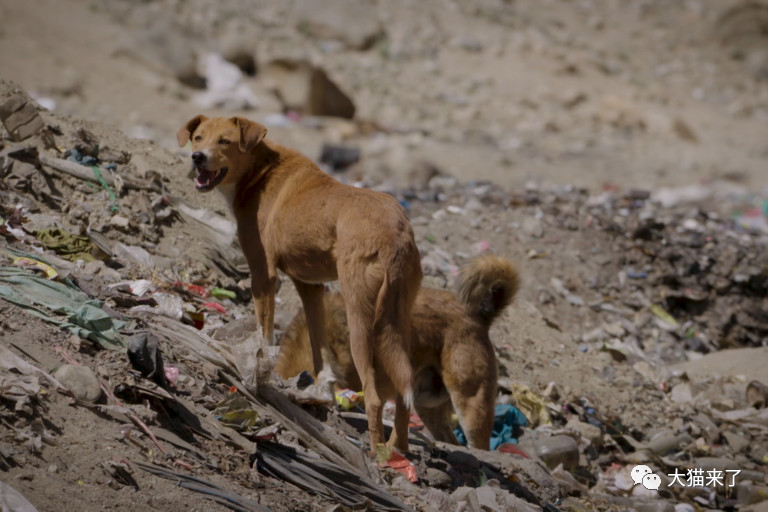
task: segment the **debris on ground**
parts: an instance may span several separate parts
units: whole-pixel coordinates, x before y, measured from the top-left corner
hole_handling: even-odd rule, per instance
[[[768,94],[761,6],[749,1],[723,7],[701,2],[648,2],[627,10],[591,2],[449,2],[449,9],[333,1],[320,16],[309,2],[298,2],[294,12],[276,2],[258,9],[236,5],[218,12],[195,0],[163,13],[164,0],[147,5],[108,1],[96,10],[66,0],[32,16],[21,3],[3,8],[20,21],[3,28],[2,62],[32,86],[0,81],[0,465],[0,505],[18,510],[302,510],[535,511],[630,510],[639,511],[764,510],[768,503],[768,192],[763,175]],[[319,391],[307,374],[283,381],[271,373],[280,346],[267,345],[254,318],[249,279],[232,214],[216,194],[198,195],[188,178],[188,149],[176,149],[173,133],[195,101],[207,111],[262,119],[274,139],[317,159],[327,172],[345,183],[392,193],[409,214],[421,252],[425,286],[452,289],[461,265],[482,252],[500,253],[520,266],[523,283],[519,297],[489,333],[499,361],[499,389],[492,452],[435,442],[417,415],[411,416],[408,454],[381,447],[375,461],[368,457],[364,395],[359,390]],[[275,315],[277,340],[301,304],[289,280],[280,275]],[[654,34],[630,53],[623,32]],[[85,28],[76,40],[56,39],[66,27]],[[24,31],[50,44],[28,44]],[[27,59],[39,47],[53,55]],[[50,25],[58,11],[68,26]],[[256,25],[259,38],[243,35]],[[392,428],[391,406],[383,424]],[[128,35],[122,25],[142,28]]]

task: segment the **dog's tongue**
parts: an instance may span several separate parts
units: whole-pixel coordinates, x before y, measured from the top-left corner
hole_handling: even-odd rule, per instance
[[[197,169],[196,184],[199,187],[203,187],[208,185],[214,180],[218,173],[217,171],[209,171],[201,169]]]

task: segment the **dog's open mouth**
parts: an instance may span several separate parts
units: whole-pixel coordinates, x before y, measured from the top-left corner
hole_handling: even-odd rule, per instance
[[[195,180],[195,185],[198,190],[205,191],[211,190],[223,180],[226,175],[228,169],[224,167],[216,171],[212,171],[200,168],[196,168],[197,173]]]

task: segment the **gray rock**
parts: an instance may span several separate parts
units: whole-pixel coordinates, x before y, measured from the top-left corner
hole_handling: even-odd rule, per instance
[[[602,445],[602,432],[600,428],[594,425],[580,421],[578,418],[571,418],[566,425],[566,428],[579,433],[583,437],[590,441],[593,446],[598,447]]]
[[[578,445],[572,437],[565,435],[558,435],[547,438],[543,438],[536,443],[536,455],[544,461],[551,470],[561,463],[565,469],[571,470],[578,466],[579,460],[579,452]]]
[[[647,447],[656,455],[663,456],[679,450],[682,445],[692,442],[692,438],[687,434],[676,434],[671,431],[663,431],[652,437]]]
[[[498,490],[487,486],[482,486],[477,488],[475,493],[480,507],[485,511],[497,511],[501,512],[503,510],[499,504],[496,496]]]
[[[732,449],[734,453],[739,453],[749,445],[749,438],[739,434],[732,432],[728,431],[724,431],[722,434],[726,440],[728,444]]]
[[[468,512],[481,512],[482,510],[477,496],[476,489],[464,486],[465,487],[460,487],[454,492],[452,496],[457,503],[466,503],[464,510]]]
[[[693,399],[693,395],[692,390],[690,384],[686,383],[681,383],[674,386],[671,391],[670,396],[671,400],[677,403],[683,404],[688,403]]]
[[[634,508],[639,512],[675,512],[675,505],[667,501],[660,500],[642,501],[638,500],[634,505]]]
[[[54,372],[53,376],[67,389],[72,392],[75,397],[80,400],[90,402],[95,402],[101,397],[102,391],[98,379],[95,374],[90,368],[83,366],[78,366],[65,364],[61,366]]]
[[[323,2],[323,7],[319,10],[316,2],[312,0],[301,0],[293,5],[297,16],[297,27],[307,35],[318,39],[338,41],[350,49],[363,50],[370,48],[384,33],[374,5],[368,2],[359,0],[327,0]]]
[[[734,460],[721,457],[700,457],[695,459],[695,463],[692,467],[704,469],[706,471],[714,469],[722,471],[729,470],[742,470],[743,468]]]
[[[423,477],[430,487],[441,489],[449,488],[451,485],[451,480],[450,476],[446,473],[442,471],[435,468],[427,468]]]
[[[323,69],[314,66],[307,61],[287,59],[280,59],[269,62],[260,73],[261,78],[268,87],[273,90],[282,104],[284,109],[297,111],[307,115],[328,116],[353,119],[356,110],[353,102],[326,73]]]
[[[543,222],[541,219],[534,217],[528,217],[523,221],[522,226],[522,230],[528,235],[535,238],[541,238],[544,233],[544,229]]]

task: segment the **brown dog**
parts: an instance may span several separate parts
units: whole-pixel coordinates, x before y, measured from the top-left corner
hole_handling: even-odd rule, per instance
[[[350,334],[350,347],[354,364],[360,376],[368,405],[368,418],[372,453],[383,439],[381,388],[393,387],[398,393],[397,429],[401,436],[390,440],[400,449],[407,449],[407,426],[412,397],[412,371],[408,359],[410,335],[410,312],[422,278],[419,254],[407,216],[396,199],[386,194],[341,184],[297,152],[265,140],[266,127],[240,117],[210,119],[198,114],[177,133],[178,143],[183,147],[191,138],[194,151],[192,158],[197,174],[195,183],[198,190],[205,191],[218,188],[228,199],[237,222],[239,239],[250,269],[255,312],[262,326],[265,338],[272,342],[277,269],[292,278],[303,303],[310,335],[313,369],[323,381],[321,348],[325,346],[323,283],[338,279],[345,300]]]
[[[474,260],[461,270],[458,298],[450,291],[422,288],[418,293],[412,315],[412,341],[410,357],[414,370],[415,408],[426,426],[437,440],[457,444],[451,425],[451,416],[454,406],[470,446],[488,450],[493,426],[497,386],[497,364],[494,350],[488,334],[492,322],[514,298],[520,285],[517,271],[509,261],[493,256],[484,256]],[[337,377],[337,386],[360,389],[360,379],[352,362],[344,304],[341,295],[331,294],[326,297],[326,327],[329,349],[324,355]],[[304,315],[298,312],[281,340],[281,350],[274,370],[288,379],[304,370],[311,371],[312,365],[309,336]],[[379,398],[393,398],[396,394],[394,389],[388,387]]]

